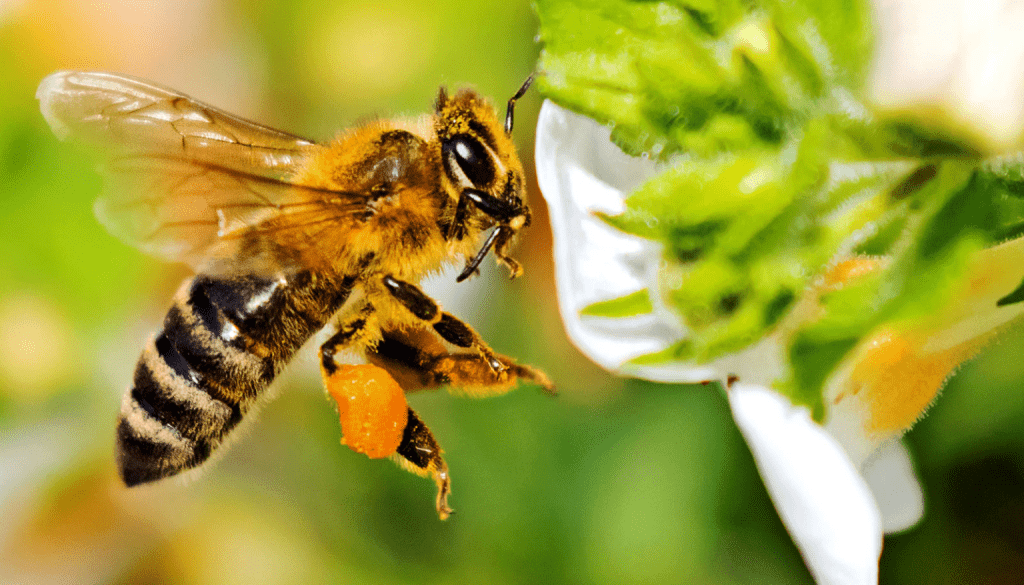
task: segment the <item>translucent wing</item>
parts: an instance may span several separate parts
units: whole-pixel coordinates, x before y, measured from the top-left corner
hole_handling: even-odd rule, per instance
[[[216,273],[269,272],[314,262],[315,234],[333,221],[354,217],[365,208],[365,195],[335,192],[295,184],[294,178],[305,162],[324,148],[314,142],[237,117],[150,82],[126,76],[99,72],[58,72],[41,81],[37,94],[43,114],[57,136],[93,146],[102,154],[105,188],[95,206],[98,218],[112,234],[148,253],[172,261],[183,261],[197,270]]]

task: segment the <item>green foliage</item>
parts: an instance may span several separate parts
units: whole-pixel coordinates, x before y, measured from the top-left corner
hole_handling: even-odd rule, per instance
[[[620,230],[662,242],[668,264],[664,299],[684,317],[693,337],[667,350],[640,358],[645,363],[683,359],[704,362],[745,347],[768,335],[831,260],[849,254],[887,255],[892,261],[876,275],[823,297],[823,318],[796,331],[789,351],[791,375],[780,388],[822,416],[821,388],[829,373],[856,343],[880,324],[927,313],[945,302],[972,252],[1024,234],[1024,169],[1018,156],[986,160],[976,145],[942,128],[873,117],[860,95],[872,43],[866,4],[855,1],[777,2],[644,2],[628,0],[542,0],[538,2],[543,41],[541,89],[548,98],[612,127],[612,140],[630,155],[654,156],[670,163],[664,172],[632,192],[623,213],[603,219]]]
[[[541,89],[550,98],[613,127],[613,140],[631,155],[647,152],[664,157],[681,151],[709,155],[759,145],[780,145],[822,106],[821,102],[835,99],[828,92],[837,85],[856,86],[860,81],[870,40],[863,8],[859,2],[829,1],[810,3],[777,2],[705,1],[652,2],[623,0],[538,0],[537,5],[545,48],[541,56]]]
[[[594,303],[581,310],[581,315],[604,317],[628,317],[648,313],[653,310],[648,291],[645,289],[619,298]]]

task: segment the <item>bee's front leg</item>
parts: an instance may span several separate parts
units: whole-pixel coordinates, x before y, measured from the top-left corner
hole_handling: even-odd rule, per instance
[[[319,353],[322,369],[325,379],[336,371],[337,367],[335,357],[338,352],[358,343],[368,330],[367,324],[370,319],[374,318],[374,309],[372,305],[367,303],[361,310],[338,326],[338,331],[320,346]]]

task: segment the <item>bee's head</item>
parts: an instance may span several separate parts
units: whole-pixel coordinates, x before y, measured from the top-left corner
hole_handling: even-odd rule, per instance
[[[471,275],[492,247],[499,262],[506,265],[514,278],[522,273],[521,265],[507,255],[515,234],[530,223],[530,211],[525,202],[525,175],[511,136],[515,101],[523,95],[532,81],[531,76],[509,101],[504,126],[500,123],[497,113],[491,104],[471,90],[462,90],[452,97],[441,87],[436,106],[435,130],[440,142],[444,174],[442,180],[457,200],[447,238],[459,240],[493,226],[497,226],[457,279],[460,283]]]

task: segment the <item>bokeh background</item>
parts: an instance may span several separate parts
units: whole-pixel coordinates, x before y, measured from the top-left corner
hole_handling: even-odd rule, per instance
[[[547,370],[562,393],[554,400],[531,386],[498,398],[471,400],[434,391],[409,397],[444,447],[453,478],[453,517],[443,524],[435,516],[433,483],[343,448],[335,412],[323,392],[310,345],[280,380],[278,397],[222,459],[198,479],[127,491],[116,480],[112,459],[114,419],[144,340],[159,324],[186,269],[149,259],[104,233],[90,210],[101,182],[85,154],[51,136],[33,97],[38,80],[56,69],[103,69],[146,77],[252,119],[321,140],[362,120],[428,111],[439,85],[469,84],[502,103],[519,86],[537,59],[536,22],[528,1],[493,0],[287,1],[176,0],[93,2],[64,0],[0,0],[0,584],[413,583],[810,583],[810,577],[770,503],[722,395],[713,387],[659,385],[610,377],[585,360],[567,341],[557,314],[546,215],[534,181],[530,189],[535,221],[517,250],[527,274],[511,285],[490,263],[479,278],[456,288],[451,272],[426,285],[449,309],[471,322],[496,349]],[[887,538],[881,564],[882,583],[1024,583],[1024,406],[1020,362],[1024,339],[1017,332],[959,371],[927,418],[907,436],[925,491],[927,515],[915,529]],[[525,163],[532,169],[532,135],[540,98],[532,92],[519,104],[515,134]]]

